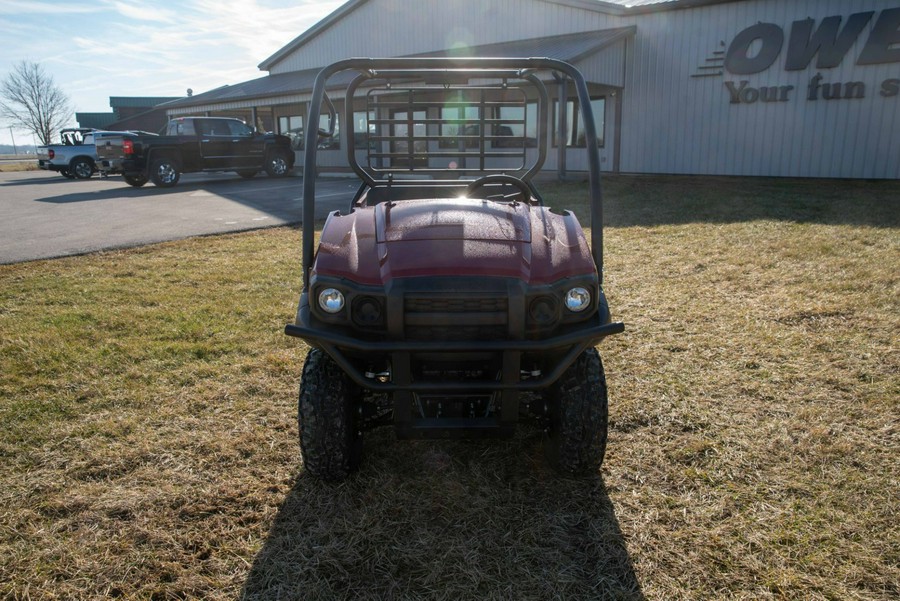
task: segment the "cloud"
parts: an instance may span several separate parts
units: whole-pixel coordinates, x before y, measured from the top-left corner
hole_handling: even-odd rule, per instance
[[[43,63],[60,87],[69,95],[76,110],[80,112],[109,111],[109,96],[180,96],[189,87],[198,93],[264,76],[256,66],[341,5],[344,0],[285,2],[281,0],[158,0],[152,4],[112,0],[97,0],[82,4],[42,0],[0,0],[0,28],[3,32],[4,49],[0,54],[0,78],[22,59]],[[4,142],[4,131],[0,122],[0,143]]]
[[[61,3],[53,1],[31,0],[4,0],[0,2],[0,14],[13,15],[19,16],[32,14],[39,15],[80,14],[94,13],[102,10],[96,6],[88,4],[66,3]]]
[[[178,16],[175,12],[160,8],[159,3],[139,3],[138,5],[122,2],[112,2],[108,4],[112,10],[124,17],[141,21],[148,21],[164,23],[172,23],[177,21]]]

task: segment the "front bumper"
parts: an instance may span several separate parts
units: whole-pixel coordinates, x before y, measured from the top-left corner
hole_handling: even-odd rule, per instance
[[[357,385],[378,392],[388,393],[402,391],[418,393],[490,391],[524,391],[544,389],[552,385],[584,350],[594,345],[607,336],[623,332],[624,324],[620,322],[608,322],[608,311],[599,311],[594,318],[580,323],[564,333],[540,339],[457,341],[435,340],[379,340],[358,338],[313,324],[306,294],[302,296],[295,323],[285,326],[285,334],[303,339],[310,345],[321,348],[328,353]],[[430,381],[413,379],[411,365],[413,356],[431,354],[464,356],[491,353],[500,356],[501,374],[496,380],[456,381]],[[387,382],[370,376],[350,358],[359,355],[389,357],[392,376]],[[555,356],[551,368],[537,376],[522,377],[521,356],[529,353]]]

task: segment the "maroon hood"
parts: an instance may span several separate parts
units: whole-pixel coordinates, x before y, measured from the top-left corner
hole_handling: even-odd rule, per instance
[[[332,214],[323,232],[313,269],[316,274],[345,278],[364,285],[384,285],[393,278],[433,276],[478,276],[515,277],[533,285],[548,284],[563,278],[594,273],[594,267],[588,245],[573,213],[557,214],[546,208],[521,203],[513,204],[461,198],[449,199],[409,200],[358,208],[348,215]]]
[[[457,240],[486,241],[506,243],[531,241],[530,211],[528,206],[520,203],[510,204],[463,198],[459,199],[419,200],[378,204],[375,208],[376,236],[378,242],[440,241]]]

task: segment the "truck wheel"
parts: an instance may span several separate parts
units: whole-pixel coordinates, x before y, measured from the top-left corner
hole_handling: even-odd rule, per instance
[[[89,179],[93,174],[94,170],[94,166],[91,160],[89,159],[82,157],[73,160],[68,171],[78,179]]]
[[[141,187],[145,185],[148,181],[147,177],[142,175],[133,176],[125,175],[124,178],[125,182],[134,187]]]
[[[584,476],[596,474],[603,462],[606,447],[608,427],[608,402],[606,380],[600,356],[596,349],[592,348],[583,352],[545,396],[550,415],[549,437],[545,445],[545,453],[550,464],[558,471],[566,474]]]
[[[68,179],[73,179],[76,177],[67,169],[60,169],[59,172],[61,175]]]
[[[156,186],[167,188],[176,185],[180,177],[180,167],[177,162],[169,158],[161,158],[153,161],[149,173],[150,179]]]
[[[308,354],[304,365],[299,397],[298,410],[299,438],[304,467],[314,477],[329,481],[343,480],[358,468],[362,452],[362,438],[354,419],[357,408],[355,386],[341,369],[326,353],[319,349],[311,349]]]
[[[257,170],[240,170],[236,172],[243,178],[248,179],[252,178],[257,174]]]
[[[265,170],[270,177],[282,177],[287,175],[290,168],[290,161],[288,156],[286,153],[279,151],[275,151],[268,155],[265,166]]]

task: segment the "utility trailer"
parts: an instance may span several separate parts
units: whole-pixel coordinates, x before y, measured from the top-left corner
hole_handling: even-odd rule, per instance
[[[425,438],[510,436],[520,421],[536,421],[546,429],[545,453],[553,468],[568,474],[597,474],[606,449],[608,404],[605,373],[596,346],[604,337],[624,331],[624,324],[612,321],[602,285],[602,204],[598,147],[588,143],[590,242],[572,212],[554,207],[533,184],[548,155],[551,98],[545,83],[563,80],[576,92],[587,140],[597,139],[587,87],[579,71],[567,63],[547,58],[367,58],[342,60],[320,71],[314,86],[307,123],[318,124],[324,111],[327,128],[306,130],[302,258],[303,286],[295,321],[285,327],[286,334],[304,339],[310,347],[303,369],[297,414],[304,468],[315,477],[340,481],[358,468],[365,430],[391,424],[400,438]],[[328,92],[343,92],[341,123],[347,160],[362,183],[346,211],[331,212],[315,244],[316,165],[319,140],[334,135],[338,113]]]

